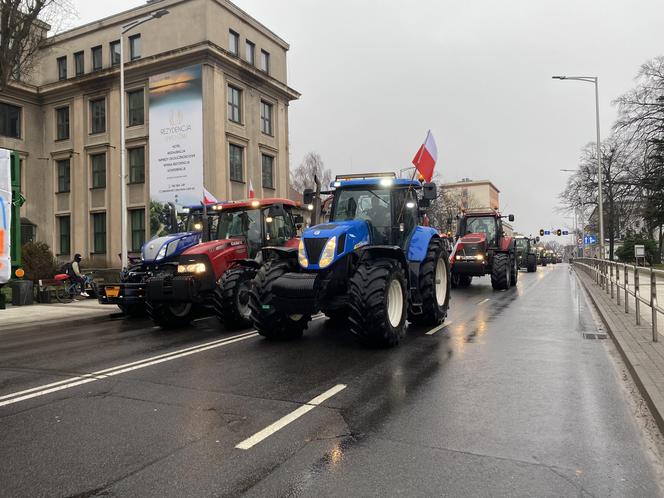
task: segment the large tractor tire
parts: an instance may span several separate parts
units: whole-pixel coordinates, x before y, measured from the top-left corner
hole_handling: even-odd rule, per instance
[[[435,326],[441,324],[446,318],[449,305],[451,282],[449,270],[449,261],[447,252],[438,241],[434,240],[430,244],[425,259],[420,266],[419,285],[419,290],[422,297],[422,314],[409,316],[409,320],[413,323],[421,325]]]
[[[135,317],[141,317],[146,315],[146,306],[143,304],[139,304],[125,305],[119,304],[118,307],[124,315],[134,318]]]
[[[508,253],[498,253],[494,255],[491,276],[491,282],[494,290],[504,290],[509,289],[512,270],[510,266],[511,260]]]
[[[293,340],[301,337],[311,318],[309,315],[287,315],[274,308],[273,301],[272,284],[280,277],[291,270],[291,265],[286,261],[273,260],[264,264],[256,275],[250,294],[249,304],[251,311],[251,318],[255,327],[259,334],[271,340]]]
[[[371,347],[391,347],[397,345],[405,334],[407,311],[407,284],[403,268],[396,260],[385,258],[365,258],[358,266],[349,283],[349,293],[350,309],[349,318],[351,331],[363,345]]]
[[[460,274],[451,273],[451,288],[465,288],[470,286],[472,281],[473,276]]]
[[[518,269],[518,265],[515,257],[514,259],[511,259],[511,266],[510,285],[512,286],[516,286],[518,281],[519,272]]]
[[[251,322],[251,310],[249,304],[252,281],[256,274],[256,270],[252,268],[238,267],[226,271],[218,283],[213,296],[213,305],[215,314],[220,322],[228,329],[237,329],[250,326]]]
[[[189,325],[193,319],[195,314],[195,305],[191,303],[177,303],[179,304],[154,303],[146,300],[146,312],[156,325],[166,329],[177,328],[183,327]]]
[[[532,272],[536,272],[537,268],[537,258],[535,254],[528,254],[527,259],[527,272],[531,273]]]

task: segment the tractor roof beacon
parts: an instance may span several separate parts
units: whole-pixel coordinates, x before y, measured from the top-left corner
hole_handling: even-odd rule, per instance
[[[351,332],[364,344],[375,347],[387,347],[397,345],[405,333],[406,321],[435,326],[443,322],[448,312],[450,289],[448,253],[437,230],[423,225],[423,218],[431,201],[437,197],[435,184],[397,178],[393,173],[339,176],[331,185],[332,191],[321,192],[318,180],[316,191],[308,190],[304,192],[304,203],[313,205],[313,226],[305,230],[297,249],[264,248],[264,262],[255,279],[250,302],[254,324],[261,335],[273,339],[295,338],[301,336],[312,314],[322,311],[332,320],[348,320]],[[316,225],[321,208],[321,194],[333,196],[329,221]]]

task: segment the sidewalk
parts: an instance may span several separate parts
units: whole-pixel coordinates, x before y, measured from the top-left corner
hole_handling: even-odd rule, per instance
[[[103,320],[120,311],[117,307],[99,304],[96,299],[86,299],[66,304],[55,303],[51,304],[37,304],[25,306],[15,306],[7,305],[7,309],[0,311],[0,331],[14,330],[58,323],[97,320]]]
[[[633,302],[628,315],[624,311],[624,305],[618,305],[585,272],[577,269],[576,274],[592,300],[623,358],[634,380],[646,402],[660,430],[664,433],[664,341],[660,334],[660,342],[652,342],[652,328],[649,318],[643,317],[640,326],[635,325]]]

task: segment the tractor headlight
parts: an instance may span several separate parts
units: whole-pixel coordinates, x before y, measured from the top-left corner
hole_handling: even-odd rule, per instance
[[[319,263],[319,268],[324,268],[330,265],[334,258],[336,250],[337,244],[337,240],[336,236],[331,237],[325,245],[320,258]]]
[[[207,266],[203,263],[195,263],[193,264],[182,264],[178,265],[178,273],[182,273],[199,274],[207,272]]]
[[[298,248],[298,259],[300,264],[303,268],[307,268],[309,266],[309,262],[306,254],[305,247],[303,239],[300,239],[299,245]]]

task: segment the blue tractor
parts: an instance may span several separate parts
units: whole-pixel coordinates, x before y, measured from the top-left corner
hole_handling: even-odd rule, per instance
[[[437,196],[435,184],[397,178],[393,173],[336,177],[329,192],[306,190],[304,197],[305,204],[313,204],[313,226],[305,230],[297,249],[263,248],[263,264],[255,278],[250,300],[254,324],[259,333],[269,339],[293,339],[301,336],[313,314],[322,312],[333,320],[348,320],[350,330],[362,344],[373,347],[389,347],[397,345],[405,334],[406,320],[418,324],[433,326],[441,324],[447,316],[450,295],[449,258],[448,246],[435,229],[425,226],[426,209]],[[332,196],[329,221],[317,225],[316,216],[320,211],[320,193]]]

